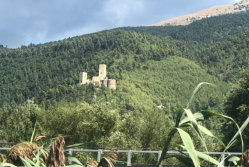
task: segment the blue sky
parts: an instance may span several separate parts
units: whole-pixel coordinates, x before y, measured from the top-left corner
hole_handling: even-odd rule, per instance
[[[37,44],[52,41],[60,40],[66,38],[113,28],[125,26],[143,26],[159,22],[168,19],[187,14],[217,5],[232,4],[236,3],[237,0],[0,0],[0,44],[13,48],[32,43]]]

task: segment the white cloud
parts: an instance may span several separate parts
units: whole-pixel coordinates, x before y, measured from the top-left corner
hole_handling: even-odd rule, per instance
[[[101,13],[100,11],[101,18],[105,19],[107,22],[113,24],[114,27],[127,25],[127,24],[131,23],[131,20],[137,17],[143,13],[144,11],[144,1],[140,0],[107,0],[103,6],[102,9]]]

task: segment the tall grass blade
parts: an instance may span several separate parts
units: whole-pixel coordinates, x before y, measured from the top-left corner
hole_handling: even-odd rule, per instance
[[[177,159],[181,162],[188,167],[195,167],[191,158],[186,156],[180,155],[174,155],[166,157],[169,158],[173,157]]]
[[[209,136],[212,137],[216,138],[212,133],[212,132],[205,127],[200,125],[198,125],[198,127],[200,130],[200,131]]]
[[[219,165],[219,162],[210,156],[201,152],[197,151],[196,152],[198,157],[202,159],[215,165]]]
[[[200,162],[196,153],[194,145],[192,140],[189,134],[183,130],[179,128],[177,128],[178,131],[183,142],[184,146],[189,154],[195,166],[196,167],[200,167]]]
[[[205,116],[211,117],[209,116],[214,116],[222,118],[225,118],[230,120],[234,123],[238,130],[237,132],[227,145],[224,150],[223,153],[227,151],[233,144],[238,136],[239,134],[240,136],[241,143],[242,147],[242,151],[241,152],[245,151],[244,150],[244,144],[242,136],[242,133],[246,126],[248,125],[249,121],[249,116],[247,119],[240,128],[236,122],[235,123],[234,119],[228,116],[222,114],[216,113],[208,110],[206,111],[202,111],[203,114],[205,118]]]
[[[224,165],[222,165],[226,162],[225,161],[228,157],[227,155],[226,158],[223,154],[222,156],[224,156],[224,159],[222,159],[217,167],[224,167]]]
[[[71,154],[66,154],[66,157],[69,161],[77,164],[83,166],[81,162],[76,158],[70,155]]]
[[[235,135],[233,137],[228,144],[229,147],[226,148],[227,151],[231,146],[231,142],[232,144],[236,139],[239,134],[241,138],[242,150],[243,153],[244,149],[244,145],[242,137],[242,133],[247,126],[249,122],[249,117],[248,117],[241,127],[239,129]]]
[[[196,113],[193,114],[193,115],[197,122],[198,121],[203,121],[204,119],[204,117],[202,113],[198,112]],[[190,120],[188,116],[185,117],[181,120],[179,124],[180,126],[186,123],[190,123],[191,120]]]
[[[34,130],[33,128],[32,134],[30,139],[30,143],[34,142],[33,141],[36,129],[36,122],[34,125]]]
[[[190,122],[195,123],[193,124],[197,124],[197,122],[193,114],[190,109],[184,109],[185,113],[186,113],[188,118],[189,118]]]
[[[175,127],[178,127],[180,123],[184,117],[184,113],[185,115],[184,110],[185,109],[181,108],[177,110],[177,115],[176,120]]]
[[[14,165],[9,163],[2,163],[1,162],[0,167],[18,167]]]
[[[20,158],[25,167],[29,167],[36,166],[36,164],[32,162],[29,162],[32,160],[28,161],[30,159],[25,159],[21,157]]]
[[[198,124],[193,113],[192,113],[190,109],[184,109],[185,113],[186,113],[188,118],[190,121],[193,128],[197,134],[200,139],[202,143],[205,148],[206,151],[208,151],[207,146],[205,140],[205,139],[199,129]]]
[[[74,148],[84,146],[87,144],[85,143],[79,143],[71,145],[70,145],[63,147],[66,149]]]
[[[202,82],[198,84],[194,90],[188,103],[187,104],[186,108],[188,109],[190,105],[194,98],[194,97],[199,90],[200,90],[202,85],[210,85],[215,86],[213,84],[206,82]]]
[[[157,167],[159,167],[161,163],[165,158],[167,153],[172,140],[174,136],[177,131],[177,129],[175,128],[171,130],[166,141],[163,149],[162,152],[161,156],[157,164]]]

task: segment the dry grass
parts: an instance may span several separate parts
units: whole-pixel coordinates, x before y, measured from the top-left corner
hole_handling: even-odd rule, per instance
[[[59,139],[58,139],[54,142],[53,142],[51,146],[49,155],[47,161],[47,167],[59,167],[64,166],[65,162],[64,148],[65,142],[64,138],[63,137],[59,137]]]
[[[101,159],[100,164],[99,162],[98,167],[114,167],[114,163],[117,161],[118,157],[116,152],[112,152],[108,153],[105,157]]]
[[[242,154],[241,161],[244,166],[245,167],[249,167],[249,149],[248,149]]]
[[[24,165],[23,164],[21,160],[20,157],[25,158],[27,158],[32,159],[37,152],[38,152],[40,148],[34,143],[27,142],[23,142],[18,144],[17,144],[11,147],[11,148],[7,153],[7,160],[8,162],[18,166]]]
[[[6,161],[6,155],[0,153],[0,164],[5,161]]]

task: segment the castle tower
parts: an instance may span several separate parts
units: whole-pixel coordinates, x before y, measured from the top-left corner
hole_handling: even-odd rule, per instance
[[[80,72],[79,81],[80,84],[86,84],[87,82],[87,72]]]
[[[92,82],[94,85],[101,86],[101,84],[99,76],[93,76],[92,78]]]
[[[108,87],[108,79],[104,79],[102,82],[102,84],[106,87]]]
[[[116,87],[116,80],[114,79],[108,79],[107,87],[111,89],[114,89],[115,91]]]
[[[104,80],[106,77],[106,64],[99,64],[99,76],[100,80]]]

